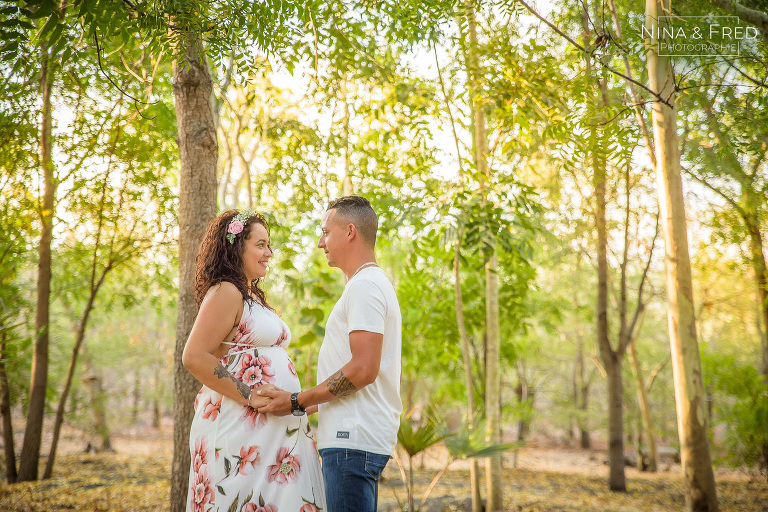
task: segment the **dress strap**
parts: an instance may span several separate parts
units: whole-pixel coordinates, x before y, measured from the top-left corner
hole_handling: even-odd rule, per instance
[[[231,342],[222,342],[222,344],[224,344],[234,346],[242,346],[247,347],[242,350],[237,351],[233,352],[229,352],[225,355],[227,356],[231,356],[240,354],[246,352],[250,350],[257,349],[257,347],[253,345],[241,345],[237,343]]]

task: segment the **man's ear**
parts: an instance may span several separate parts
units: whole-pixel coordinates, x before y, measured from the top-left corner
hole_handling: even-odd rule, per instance
[[[357,234],[356,232],[356,228],[354,224],[351,223],[347,225],[347,236],[350,241],[354,239],[355,238]]]

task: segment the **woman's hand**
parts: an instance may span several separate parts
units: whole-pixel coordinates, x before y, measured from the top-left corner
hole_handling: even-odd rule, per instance
[[[267,389],[272,390],[276,390],[280,389],[271,384],[265,384],[252,389],[251,395],[249,400],[250,406],[255,409],[258,409],[265,406],[271,402],[272,398],[265,396],[261,396],[256,393],[257,390],[262,390]]]

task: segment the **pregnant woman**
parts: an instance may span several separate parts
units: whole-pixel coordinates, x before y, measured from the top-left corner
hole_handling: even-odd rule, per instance
[[[285,349],[290,341],[290,330],[269,305],[259,283],[266,274],[268,262],[272,256],[267,221],[263,216],[250,210],[231,210],[221,214],[210,223],[197,260],[196,277],[196,295],[199,311],[182,356],[182,363],[203,385],[195,401],[195,413],[190,432],[191,462],[187,510],[197,512],[220,511],[314,512],[325,509],[325,499],[319,459],[303,409],[296,407],[293,415],[280,417],[262,414],[256,410],[271,399],[259,397],[254,391],[261,386],[275,386],[295,393],[302,389],[293,364]]]

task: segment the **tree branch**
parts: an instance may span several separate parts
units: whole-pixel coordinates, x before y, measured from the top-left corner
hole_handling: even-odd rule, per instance
[[[607,65],[602,59],[596,58],[593,53],[588,51],[569,36],[563,32],[555,25],[543,17],[523,0],[515,0],[528,10],[530,13],[548,26],[559,35],[568,41],[572,45],[589,56],[593,60],[606,70],[626,80],[627,82],[632,83],[640,87],[656,98],[656,100],[668,106],[668,107],[673,108],[668,99],[663,98],[660,94],[654,91],[647,86],[620,72]]]
[[[730,0],[710,0],[711,4],[724,10],[736,14],[742,20],[755,26],[761,33],[766,42],[768,42],[768,14],[758,10],[751,9],[737,2]]]

